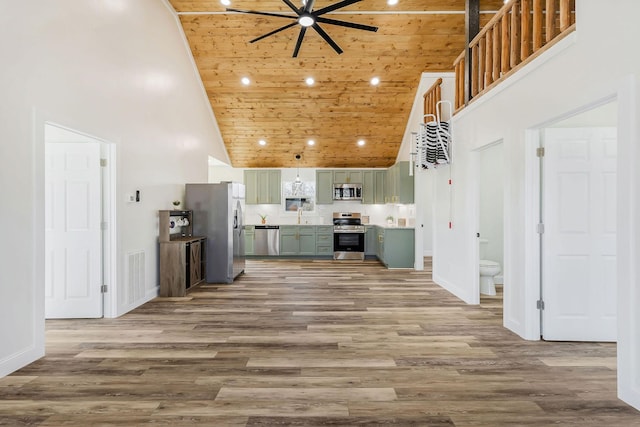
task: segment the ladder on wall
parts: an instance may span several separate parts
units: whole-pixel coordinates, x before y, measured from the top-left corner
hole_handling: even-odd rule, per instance
[[[419,131],[415,136],[416,167],[424,169],[433,169],[440,165],[451,163],[450,151],[451,145],[451,125],[449,121],[444,121],[441,113],[443,105],[447,107],[449,120],[452,116],[452,103],[448,101],[438,101],[436,108],[436,114],[424,114],[424,123],[421,123]]]

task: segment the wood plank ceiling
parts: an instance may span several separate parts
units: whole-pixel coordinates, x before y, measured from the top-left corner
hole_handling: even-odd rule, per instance
[[[298,25],[252,44],[251,40],[294,21],[283,18],[225,12],[225,7],[217,0],[169,0],[180,18],[232,163],[233,167],[388,167],[394,163],[400,146],[422,72],[450,72],[453,62],[464,47],[464,0],[400,0],[396,6],[387,6],[387,0],[365,0],[326,15],[330,18],[380,27],[376,33],[324,24],[320,25],[345,52],[340,56],[313,30],[307,31],[298,58],[291,58],[300,29]],[[231,8],[291,14],[291,10],[280,0],[231,0]],[[502,4],[502,0],[481,0],[482,23],[486,22]],[[316,0],[314,10],[333,4],[339,0]],[[375,76],[381,79],[379,86],[371,86],[370,79]],[[310,87],[305,84],[306,77],[313,77],[316,83]],[[249,77],[251,84],[246,86],[241,83],[241,77]],[[362,148],[355,143],[361,139],[367,142]],[[306,143],[309,139],[316,141],[312,147]],[[263,147],[257,143],[262,139],[267,142]],[[294,156],[298,153],[303,157],[298,162]]]

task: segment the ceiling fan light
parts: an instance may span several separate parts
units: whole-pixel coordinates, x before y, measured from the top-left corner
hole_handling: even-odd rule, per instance
[[[302,15],[298,20],[299,24],[303,26],[303,27],[307,27],[311,26],[315,24],[315,21],[313,17],[309,15]]]

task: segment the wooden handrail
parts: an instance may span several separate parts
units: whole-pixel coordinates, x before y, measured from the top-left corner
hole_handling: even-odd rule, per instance
[[[460,111],[471,99],[464,99],[465,87],[470,86],[469,94],[470,98],[478,97],[531,59],[575,30],[575,0],[509,0],[483,28],[470,43],[470,76],[465,76],[465,50],[454,62],[454,69],[456,73],[455,111]]]
[[[430,114],[433,115],[438,116],[437,112],[438,104],[441,100],[441,85],[443,81],[442,78],[438,78],[430,88],[425,92],[423,96],[424,102],[423,113],[423,117]],[[425,117],[423,122],[427,123],[427,118]]]

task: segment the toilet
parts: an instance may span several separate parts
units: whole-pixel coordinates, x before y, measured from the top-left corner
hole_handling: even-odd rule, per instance
[[[501,273],[501,267],[499,263],[495,261],[485,259],[481,259],[479,263],[480,289],[480,293],[486,295],[496,295],[494,277],[500,273]],[[487,239],[480,239],[480,258],[482,258],[486,255],[488,243],[489,243]]]
[[[494,277],[501,272],[501,268],[499,263],[494,261],[488,260],[480,260],[479,264],[480,284],[480,293],[487,295],[496,295],[496,291],[495,286]]]

